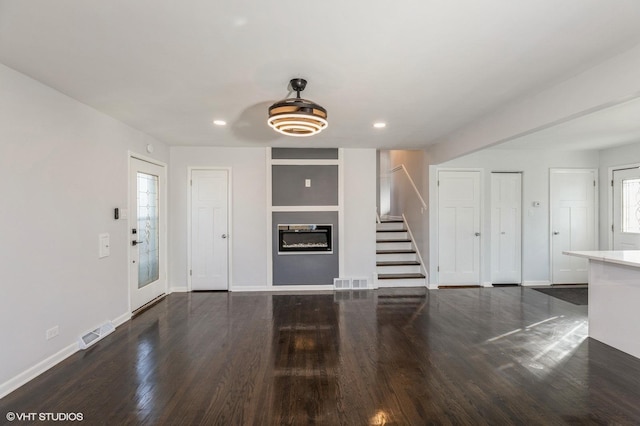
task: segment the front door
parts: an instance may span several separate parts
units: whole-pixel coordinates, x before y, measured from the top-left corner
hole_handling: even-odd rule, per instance
[[[596,250],[595,194],[597,189],[596,182],[596,170],[552,170],[550,176],[551,202],[551,246],[552,284],[564,284],[587,283],[588,279],[587,272],[588,259],[564,255],[562,251],[581,251]]]
[[[618,170],[613,170],[613,250],[640,250],[640,168],[635,167],[626,169]]]
[[[228,170],[191,170],[191,268],[190,272],[191,282],[191,290],[228,290],[228,249],[229,245],[228,222]]]
[[[130,161],[129,241],[130,251],[130,261],[129,265],[131,309],[134,311],[166,292],[166,269],[164,262],[166,228],[164,191],[165,183],[165,167],[132,157]]]
[[[438,214],[439,264],[438,268],[440,284],[454,284],[479,285],[480,279],[480,173],[476,171],[439,171],[438,176],[438,199],[439,207]]]

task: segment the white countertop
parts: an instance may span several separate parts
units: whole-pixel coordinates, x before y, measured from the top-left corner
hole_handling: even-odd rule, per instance
[[[563,254],[573,256],[587,258],[591,260],[594,260],[618,264],[640,268],[640,250],[622,250],[618,251],[564,251]]]

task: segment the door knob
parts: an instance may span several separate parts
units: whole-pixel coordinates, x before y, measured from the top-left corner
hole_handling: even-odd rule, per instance
[[[475,235],[477,237],[481,235],[479,232],[476,232]]]
[[[559,235],[559,231],[555,231],[554,230],[553,235]]]
[[[136,240],[132,241],[132,246],[136,246],[136,245],[144,243],[144,241],[134,241]]]
[[[227,237],[227,234],[223,234],[220,236],[224,239],[228,238]]]

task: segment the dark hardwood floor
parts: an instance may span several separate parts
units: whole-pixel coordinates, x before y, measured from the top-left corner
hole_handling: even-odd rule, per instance
[[[493,425],[640,424],[640,360],[587,338],[587,309],[524,287],[431,290],[413,289],[307,294],[258,293],[206,293],[172,294],[88,350],[78,353],[0,401],[0,420],[9,412],[83,413],[84,424],[280,425],[284,424],[361,425],[488,424]]]

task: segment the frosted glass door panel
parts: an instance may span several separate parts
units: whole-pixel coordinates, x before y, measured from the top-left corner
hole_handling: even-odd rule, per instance
[[[613,248],[615,250],[640,250],[640,168],[634,167],[632,168],[622,169],[613,171]]]
[[[622,232],[636,233],[640,233],[640,179],[622,179]]]
[[[141,288],[159,279],[159,256],[158,235],[159,229],[158,206],[158,176],[137,172],[137,179],[138,192],[137,201],[138,239],[139,260],[138,265],[138,288]]]

